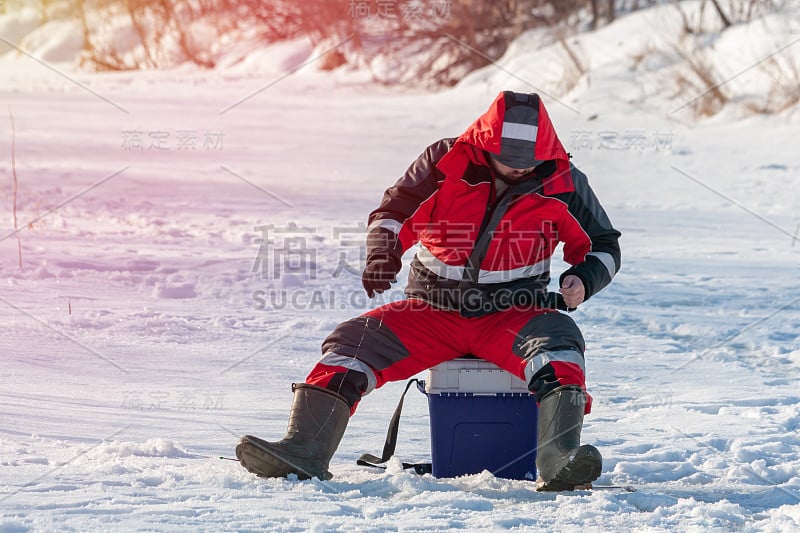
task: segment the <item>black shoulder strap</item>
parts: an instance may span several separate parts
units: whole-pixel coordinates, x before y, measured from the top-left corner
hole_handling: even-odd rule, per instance
[[[361,457],[356,461],[358,465],[380,468],[385,468],[385,466],[379,466],[391,458],[394,454],[396,448],[399,423],[405,396],[412,384],[421,382],[415,378],[408,381],[404,391],[390,421],[388,429],[385,443],[381,457],[366,453],[361,455]],[[431,463],[403,463],[403,469],[413,468],[417,474],[431,473]]]

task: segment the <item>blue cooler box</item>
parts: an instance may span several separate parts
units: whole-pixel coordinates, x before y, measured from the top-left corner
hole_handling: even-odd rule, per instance
[[[417,386],[428,398],[431,430],[432,474],[436,477],[453,477],[488,470],[497,477],[534,480],[536,476],[537,406],[534,398],[527,389],[525,382],[490,362],[474,358],[459,358],[431,368],[427,379]]]

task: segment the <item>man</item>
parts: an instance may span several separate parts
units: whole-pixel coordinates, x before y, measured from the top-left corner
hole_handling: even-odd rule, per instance
[[[314,477],[330,479],[329,462],[361,397],[389,381],[404,380],[439,363],[468,354],[486,359],[525,380],[539,404],[537,464],[539,490],[571,490],[600,476],[602,456],[594,446],[579,444],[583,417],[591,409],[591,398],[585,390],[584,340],[573,320],[557,310],[547,292],[551,257],[559,241],[570,268],[560,276],[560,293],[566,308],[576,308],[608,284],[620,267],[619,236],[590,188],[585,175],[572,165],[537,94],[500,93],[488,110],[458,138],[441,140],[428,147],[396,184],[385,192],[381,205],[368,217],[367,260],[361,281],[369,297],[389,289],[401,267],[401,255],[416,243],[420,245],[412,262],[405,300],[386,304],[339,325],[323,343],[323,356],[302,384],[293,385],[295,395],[286,437],[275,444],[252,436],[243,437],[236,450],[243,467],[263,477],[283,477],[292,473],[303,479]]]

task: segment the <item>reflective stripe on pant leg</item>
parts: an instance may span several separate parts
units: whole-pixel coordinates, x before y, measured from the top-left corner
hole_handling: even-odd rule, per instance
[[[550,312],[532,317],[516,334],[517,339],[513,348],[514,352],[525,359],[529,359],[541,351],[549,351],[572,350],[583,353],[585,349],[585,342],[579,329],[573,320],[566,315],[558,312]]]
[[[586,345],[579,329],[573,320],[565,314],[554,312],[534,317],[518,331],[513,351],[526,360],[525,373],[529,388],[539,401],[550,392],[561,386],[568,385],[580,386],[585,392],[585,363],[583,353]],[[591,397],[587,394],[586,412],[588,413],[591,406]]]
[[[464,340],[468,335],[460,329],[469,327],[468,321],[454,312],[438,310],[421,301],[406,300],[387,304],[339,324],[322,344],[323,357],[309,375],[306,382],[318,385],[337,392],[354,406],[363,395],[387,382],[406,379],[434,365],[467,352]]]
[[[362,396],[372,391],[375,387],[376,378],[373,370],[357,359],[333,353],[328,353],[316,364],[306,378],[305,383],[318,386],[335,392],[347,401],[350,406],[351,415],[353,415]]]
[[[348,401],[353,411],[363,395],[367,394],[380,385],[377,372],[408,356],[408,350],[392,331],[379,319],[366,315],[362,315],[339,324],[324,341],[322,346],[323,356],[306,378],[306,383],[323,387],[338,393]]]
[[[569,317],[561,313],[553,312],[532,317],[517,333],[513,349],[514,353],[526,360],[525,376],[529,383],[532,377],[543,368],[553,362],[577,364],[583,374],[585,372],[583,353],[585,346],[585,342],[575,322]]]
[[[409,351],[404,344],[392,330],[381,319],[366,315],[362,315],[339,324],[323,343],[322,350],[324,354],[334,353],[342,357],[355,359],[375,371],[380,371],[408,357]]]
[[[318,363],[318,366],[322,365],[328,368],[345,369],[351,371],[359,372],[366,375],[367,385],[362,395],[366,395],[373,391],[376,387],[377,379],[373,370],[365,363],[355,358],[338,354],[334,352],[329,352],[322,357]]]
[[[533,374],[528,383],[529,390],[535,395],[537,402],[541,402],[543,398],[553,391],[563,386],[579,386],[584,392],[586,401],[585,406],[585,415],[591,411],[592,401],[591,395],[586,391],[585,380],[585,373],[582,366],[573,362],[551,360]],[[572,352],[578,355],[577,352]]]
[[[556,351],[548,351],[540,352],[529,359],[525,367],[525,374],[526,382],[530,383],[534,375],[548,364],[555,362],[564,363],[570,363],[578,366],[581,372],[585,377],[585,366],[584,357],[578,352],[574,350],[560,350]],[[583,386],[583,383],[574,383],[572,384]],[[560,365],[551,365],[555,367]]]
[[[583,353],[585,348],[585,342],[575,322],[565,314],[553,312],[532,317],[516,334],[516,339],[512,348],[515,354],[527,361],[525,368],[525,375],[528,382],[539,371],[549,363],[554,362],[572,363],[578,365],[581,371],[585,373]]]

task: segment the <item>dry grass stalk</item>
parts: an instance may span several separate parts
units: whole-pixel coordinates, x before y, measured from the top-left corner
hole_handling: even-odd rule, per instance
[[[10,105],[8,107],[11,124],[12,137],[11,142],[11,168],[13,184],[13,226],[16,233],[18,229],[17,208],[18,186],[18,182],[15,164],[15,127],[13,114]],[[18,246],[18,258],[20,270],[22,268],[22,254],[21,243],[18,232],[16,235]]]

